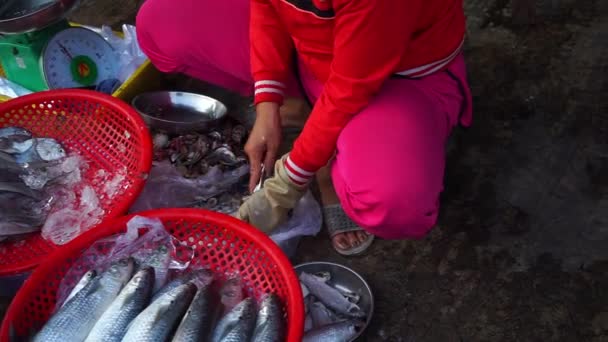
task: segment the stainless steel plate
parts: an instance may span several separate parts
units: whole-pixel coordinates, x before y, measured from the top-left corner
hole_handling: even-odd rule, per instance
[[[133,99],[132,105],[143,118],[150,128],[164,131],[171,134],[180,134],[195,131],[204,131],[216,126],[224,119],[227,113],[227,109],[225,105],[216,99],[203,95],[191,93],[170,91],[157,91],[140,94]]]
[[[372,291],[370,287],[364,279],[355,271],[345,266],[339,264],[328,262],[310,262],[295,266],[295,270],[298,275],[302,272],[313,274],[321,272],[329,272],[331,275],[331,279],[329,282],[332,286],[341,287],[357,294],[362,298],[358,304],[367,314],[367,320],[363,328],[353,340],[353,341],[360,337],[370,324],[374,311],[374,299]]]
[[[69,11],[75,7],[79,0],[0,0],[0,34],[14,34],[25,33],[39,30],[44,28],[65,18]]]

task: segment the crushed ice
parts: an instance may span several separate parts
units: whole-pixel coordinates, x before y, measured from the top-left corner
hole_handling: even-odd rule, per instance
[[[103,198],[111,198],[119,193],[121,189],[126,189],[126,170],[122,170],[116,173],[101,169],[97,170],[90,181],[82,176],[90,167],[80,155],[71,155],[57,165],[46,168],[46,170],[24,176],[23,178],[27,185],[33,188],[47,187],[47,192],[51,198],[51,208],[41,232],[43,238],[59,245],[67,243],[79,235],[101,222],[102,218],[106,212],[102,207],[101,202]]]

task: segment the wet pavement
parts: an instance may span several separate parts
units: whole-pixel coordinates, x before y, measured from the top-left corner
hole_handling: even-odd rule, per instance
[[[321,260],[333,261],[352,267],[368,280],[376,295],[376,314],[364,340],[373,341],[608,341],[608,95],[608,2],[586,0],[543,0],[537,1],[515,0],[516,17],[509,0],[465,1],[470,33],[465,50],[476,111],[472,128],[457,130],[450,144],[440,222],[426,239],[418,241],[376,241],[367,254],[361,257],[345,258],[333,252],[326,234],[304,240],[300,247],[298,262]],[[72,18],[84,24],[116,24],[132,21],[140,0],[87,0]]]

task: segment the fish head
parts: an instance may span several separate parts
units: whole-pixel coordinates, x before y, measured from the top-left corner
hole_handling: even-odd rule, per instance
[[[123,284],[126,284],[129,280],[133,272],[135,266],[135,262],[133,258],[127,257],[128,258],[123,258],[116,261],[111,264],[108,270],[109,276]]]
[[[145,266],[135,273],[135,274],[131,280],[132,283],[138,288],[143,287],[147,287],[154,282],[154,268],[147,266]]]
[[[42,160],[47,161],[52,161],[61,159],[66,157],[67,155],[66,151],[60,143],[54,139],[50,138],[38,138],[35,145],[36,151]]]

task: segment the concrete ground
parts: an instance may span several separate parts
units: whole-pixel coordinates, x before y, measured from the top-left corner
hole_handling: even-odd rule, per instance
[[[361,273],[373,287],[376,298],[376,314],[364,340],[378,341],[608,341],[608,95],[608,2],[596,0],[512,0],[465,0],[469,29],[466,52],[475,104],[475,123],[470,129],[457,131],[449,150],[440,224],[427,238],[420,241],[377,241],[364,257],[342,258],[332,251],[326,234],[303,241],[297,261],[328,260],[347,265]],[[141,0],[86,0],[73,17],[80,22],[93,25],[131,23]]]

